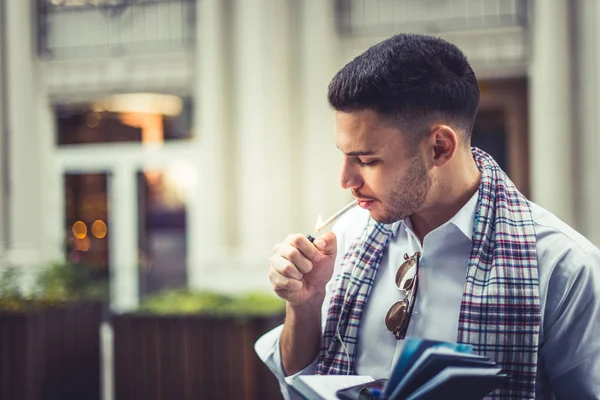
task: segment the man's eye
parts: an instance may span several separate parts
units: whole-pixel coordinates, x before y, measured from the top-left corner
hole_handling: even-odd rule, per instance
[[[363,162],[362,160],[358,159],[358,164],[362,167],[375,165],[376,161],[367,161]]]

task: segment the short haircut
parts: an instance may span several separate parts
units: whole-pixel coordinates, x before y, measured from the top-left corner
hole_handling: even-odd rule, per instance
[[[389,117],[414,139],[413,143],[420,140],[426,132],[422,131],[433,122],[441,122],[464,131],[469,143],[480,97],[480,92],[476,77],[463,52],[454,45],[440,38],[414,34],[398,34],[370,48],[342,68],[330,82],[328,90],[328,101],[335,110],[348,113],[371,109],[385,117]]]

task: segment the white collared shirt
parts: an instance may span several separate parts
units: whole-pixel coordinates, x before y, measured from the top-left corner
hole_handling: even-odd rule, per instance
[[[532,215],[535,223],[542,317],[536,395],[537,399],[550,398],[549,391],[554,391],[559,398],[600,399],[600,251],[583,237],[546,210],[532,203]],[[452,219],[426,235],[421,245],[410,225],[409,219],[393,224],[390,242],[379,267],[373,288],[363,313],[358,335],[355,372],[360,375],[370,375],[375,378],[387,378],[405,342],[396,339],[384,326],[385,316],[391,305],[403,296],[394,284],[397,268],[404,260],[404,254],[412,255],[417,251],[421,252],[418,292],[407,335],[452,342],[457,340],[459,315],[471,246],[471,238],[478,193],[476,193]],[[338,239],[338,252],[335,275],[347,249],[361,234],[369,216],[368,211],[356,208],[343,217],[333,229]],[[284,396],[291,377],[284,378],[279,351],[280,327],[264,335],[255,345],[259,356],[280,380]],[[332,288],[330,284],[323,306],[323,325],[325,322]],[[296,375],[314,373],[316,363],[314,362]]]

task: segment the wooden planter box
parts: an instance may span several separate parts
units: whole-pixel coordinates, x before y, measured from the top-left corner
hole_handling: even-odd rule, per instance
[[[20,312],[0,311],[0,400],[79,400],[83,399],[100,400],[100,345],[99,330],[102,317],[102,304],[69,304],[51,308]]]
[[[282,399],[277,380],[260,360],[254,351],[254,343],[263,334],[283,321],[283,315],[264,317],[249,317],[167,316],[125,314],[113,316],[115,381],[115,400],[142,399],[146,400],[189,399],[238,399],[243,400]]]

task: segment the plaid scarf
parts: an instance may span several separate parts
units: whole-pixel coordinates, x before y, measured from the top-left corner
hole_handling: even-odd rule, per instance
[[[472,344],[475,353],[485,355],[496,361],[503,370],[511,375],[511,384],[507,387],[493,392],[488,398],[503,399],[530,399],[535,397],[539,337],[541,318],[535,230],[529,203],[491,157],[480,149],[472,148],[473,157],[482,174],[473,230],[472,244],[459,319],[458,342]],[[361,238],[350,246],[342,262],[329,308],[318,361],[317,374],[354,374],[358,331],[364,305],[368,298],[381,260],[391,235],[391,225],[376,223],[370,218]]]

